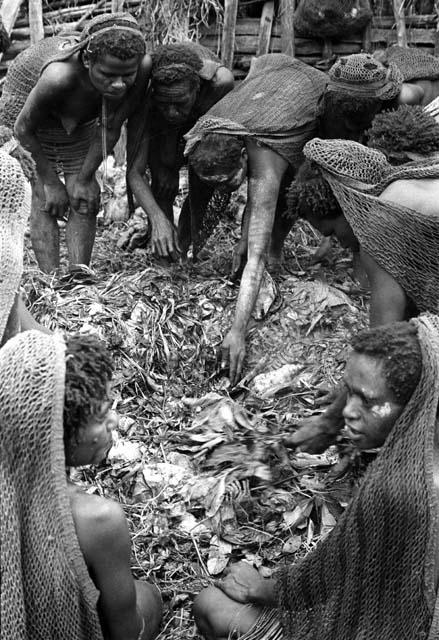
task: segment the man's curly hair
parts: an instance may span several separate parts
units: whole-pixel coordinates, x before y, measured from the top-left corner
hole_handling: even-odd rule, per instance
[[[389,155],[407,152],[418,153],[424,155],[435,152],[439,150],[439,125],[431,115],[425,112],[420,105],[401,105],[397,110],[383,112],[376,115],[368,132],[368,146],[377,148]]]
[[[189,164],[198,176],[210,176],[230,173],[238,167],[244,145],[243,141],[239,137],[224,134],[210,133],[204,136],[189,155]]]
[[[66,447],[71,443],[77,443],[80,430],[84,428],[89,420],[100,411],[102,404],[107,398],[107,386],[113,376],[113,365],[111,357],[103,342],[93,336],[82,335],[78,333],[70,336],[66,341],[66,363],[64,409],[63,417],[64,427],[64,442]]]
[[[352,338],[351,345],[356,352],[378,359],[382,362],[384,375],[389,389],[393,392],[399,403],[406,404],[413,393],[420,379],[422,368],[422,356],[416,326],[409,322],[398,322],[390,324],[363,330]]]
[[[310,213],[320,218],[336,218],[343,214],[341,209],[329,185],[322,175],[316,164],[306,160],[300,168],[294,180],[290,186],[287,195],[287,209],[284,215],[294,221],[298,218],[302,218],[306,219]]]
[[[163,45],[157,48],[152,54],[152,66],[151,79],[153,86],[163,84],[167,85],[188,80],[194,88],[198,88],[200,84],[200,79],[199,72],[202,67],[202,62],[197,54],[181,43],[175,43],[177,44]]]
[[[34,161],[30,152],[23,148],[17,141],[16,146],[8,153],[18,161],[26,178],[32,183],[36,180],[36,166]],[[8,127],[0,125],[0,147],[2,146],[11,140],[13,136],[13,131]]]

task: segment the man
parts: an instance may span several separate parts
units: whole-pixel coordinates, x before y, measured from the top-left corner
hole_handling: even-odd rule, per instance
[[[233,566],[225,578],[200,593],[194,604],[195,619],[200,630],[208,640],[233,636],[241,639],[280,638],[324,640],[332,639],[357,640],[416,638],[437,639],[439,632],[439,556],[437,552],[439,493],[439,449],[437,412],[439,395],[439,319],[435,316],[424,316],[410,323],[398,323],[363,331],[352,340],[353,351],[346,366],[345,379],[348,394],[344,412],[347,433],[359,448],[382,447],[375,461],[370,465],[359,491],[328,536],[296,564],[280,568],[271,579],[262,579],[258,572],[245,561]]]
[[[104,460],[111,445],[111,432],[118,424],[117,416],[110,408],[109,386],[112,373],[112,365],[107,351],[97,339],[81,335],[73,336],[64,343],[60,336],[48,336],[36,331],[29,331],[12,338],[0,351],[0,485],[2,506],[1,535],[2,590],[1,595],[2,636],[19,640],[31,638],[59,638],[99,640],[152,640],[157,635],[162,607],[158,590],[147,582],[133,580],[130,567],[130,536],[122,507],[113,501],[85,493],[66,480],[65,466],[98,464]]]
[[[426,99],[423,89],[411,81],[407,82],[404,75],[400,69],[397,60],[389,59],[386,65],[370,54],[361,53],[342,57],[329,69],[329,81],[319,106],[320,136],[324,138],[337,138],[350,139],[363,142],[365,133],[377,113],[391,109],[395,109],[402,104],[416,105],[429,103],[432,98]]]
[[[151,223],[151,248],[157,256],[176,258],[180,251],[173,216],[173,204],[179,188],[179,171],[183,163],[183,136],[205,112],[233,88],[233,74],[206,48],[196,43],[188,42],[158,47],[152,55],[151,90],[148,101],[139,105],[137,112],[129,119],[127,148],[128,164],[128,183],[137,202],[147,213]],[[151,176],[151,183],[147,180],[146,171],[148,166]]]
[[[282,215],[285,208],[285,191],[303,160],[302,150],[305,143],[315,135],[317,126],[316,109],[327,82],[325,74],[293,58],[279,54],[268,54],[255,59],[245,81],[225,97],[200,119],[186,137],[189,166],[196,175],[198,184],[206,183],[210,190],[200,191],[196,183],[190,185],[190,207],[180,214],[179,229],[184,250],[190,241],[195,242],[210,195],[214,189],[236,190],[248,175],[248,193],[246,210],[243,218],[241,239],[235,252],[233,270],[246,258],[233,324],[222,345],[222,367],[228,367],[232,384],[238,380],[245,354],[245,333],[250,316],[256,301],[268,253],[275,264],[280,258],[284,240],[291,226]],[[186,232],[189,227],[189,239]]]
[[[38,177],[33,190],[31,221],[31,240],[40,268],[47,273],[59,269],[59,233],[57,220],[64,217],[70,207],[66,230],[69,264],[89,264],[94,241],[100,190],[95,177],[95,172],[105,154],[111,150],[119,136],[122,123],[146,91],[150,69],[150,59],[144,56],[145,42],[137,22],[128,14],[102,14],[91,21],[78,42],[73,38],[57,37],[41,41],[18,56],[9,69],[0,105],[0,123],[15,127],[16,134],[23,146],[31,152],[36,163]]]
[[[370,133],[370,143],[386,151],[387,155],[401,163],[415,157],[423,157],[422,161],[392,167],[381,152],[347,141],[327,141],[316,139],[310,142],[304,152],[319,168],[321,175],[317,175],[306,185],[296,182],[290,189],[290,212],[306,219],[324,235],[335,235],[342,245],[359,251],[361,263],[367,274],[371,289],[370,310],[370,324],[373,326],[406,319],[423,311],[437,312],[439,305],[439,260],[437,250],[439,239],[439,164],[436,156],[419,156],[420,151],[432,153],[439,150],[439,125],[419,107],[402,106],[397,111],[377,115]],[[333,441],[341,426],[341,408],[345,400],[342,392],[322,416],[304,421],[302,426],[291,438],[290,444],[315,453],[323,450]],[[322,177],[329,183],[334,197],[322,181]],[[311,201],[308,196],[311,190],[314,195]],[[315,204],[319,193],[319,205]]]

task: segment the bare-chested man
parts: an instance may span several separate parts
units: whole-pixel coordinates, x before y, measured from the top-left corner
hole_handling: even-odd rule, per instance
[[[16,134],[23,146],[31,152],[37,167],[38,178],[33,190],[31,221],[31,235],[32,243],[40,268],[47,273],[59,268],[59,234],[57,220],[63,218],[70,208],[66,230],[69,264],[89,264],[93,247],[100,193],[95,173],[104,153],[103,146],[109,153],[119,137],[121,125],[146,91],[150,70],[150,58],[145,56],[145,41],[136,20],[128,14],[104,14],[91,21],[79,40],[73,37],[56,37],[41,41],[21,54],[9,69],[0,105],[0,123],[15,127]]]

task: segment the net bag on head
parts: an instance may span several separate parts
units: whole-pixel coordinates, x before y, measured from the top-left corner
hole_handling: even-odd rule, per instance
[[[400,71],[405,82],[406,81],[421,79],[428,79],[433,80],[439,78],[439,58],[419,49],[415,47],[402,47],[398,45],[393,45],[382,51],[379,51],[379,59],[386,64],[392,63],[396,65]]]
[[[439,178],[439,161],[433,158],[411,163],[395,168],[390,165],[382,153],[351,141],[339,140],[322,140],[317,138],[308,143],[304,150],[305,155],[320,167],[356,237],[365,251],[385,270],[393,276],[420,311],[439,312],[439,216],[427,215],[379,198],[384,189],[396,180],[407,180],[427,178]]]
[[[1,638],[19,640],[42,639],[99,640],[103,638],[96,608],[98,594],[91,581],[77,539],[67,493],[63,437],[63,412],[65,365],[65,347],[61,337],[46,335],[36,331],[28,331],[11,338],[0,351],[0,484],[2,515],[0,526],[2,579],[1,600]]]
[[[329,535],[298,564],[284,567],[278,572],[279,604],[282,612],[284,637],[293,640],[393,640],[437,639],[439,632],[439,607],[436,602],[434,567],[433,561],[438,533],[433,471],[433,455],[439,395],[439,320],[436,315],[415,319],[422,351],[423,367],[420,382],[392,430],[374,463],[369,467],[358,493]]]
[[[0,148],[0,344],[19,286],[23,268],[23,254],[24,234],[30,211],[31,201],[31,192],[30,185],[25,177],[18,161],[11,157],[5,148]]]
[[[389,101],[397,97],[402,87],[403,77],[396,65],[392,63],[386,66],[369,54],[361,53],[342,57],[329,69],[329,76],[328,91],[334,91],[348,94],[354,97],[363,98],[377,98],[383,101]]]
[[[365,28],[371,19],[373,14],[371,10],[366,8],[358,8],[356,0],[301,0],[294,14],[294,27],[296,32],[300,35],[321,38],[328,38],[344,36],[351,33],[355,33]]]
[[[184,155],[189,154],[207,133],[220,133],[253,139],[260,144],[270,148],[283,157],[293,166],[300,166],[303,160],[302,149],[307,140],[311,139],[316,132],[317,124],[316,114],[318,101],[323,93],[327,82],[326,75],[303,62],[282,54],[270,54],[254,59],[249,73],[246,79],[211,108],[185,136],[187,143]]]

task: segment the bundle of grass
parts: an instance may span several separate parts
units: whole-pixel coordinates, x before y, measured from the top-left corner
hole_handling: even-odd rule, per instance
[[[324,179],[316,165],[306,160],[299,170],[289,189],[287,197],[287,207],[286,216],[295,220],[299,218],[306,218],[310,212],[314,215],[320,218],[334,218],[341,214],[341,210],[335,197],[329,185]]]
[[[369,8],[358,6],[357,0],[302,0],[299,5],[295,13],[294,22],[296,32],[301,35],[322,38],[336,38],[341,36],[358,32],[365,28],[372,17],[372,13]]]
[[[198,40],[200,36],[200,26],[208,24],[211,18],[221,24],[224,9],[220,0],[142,0],[136,15],[144,33],[147,41],[150,45],[164,44],[189,40]]]
[[[439,125],[432,116],[425,112],[421,106],[402,105],[395,111],[387,111],[376,115],[370,129],[367,133],[368,139],[368,146],[379,149],[385,153],[391,161],[404,161],[418,155],[426,156],[439,151]]]

